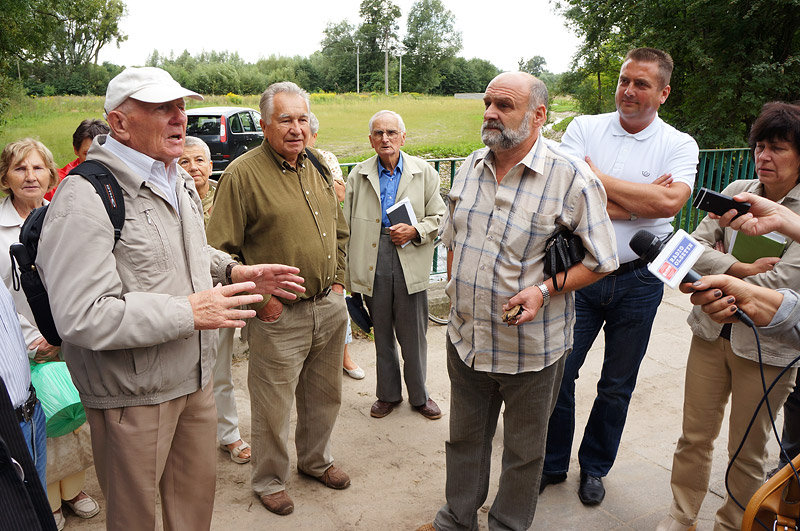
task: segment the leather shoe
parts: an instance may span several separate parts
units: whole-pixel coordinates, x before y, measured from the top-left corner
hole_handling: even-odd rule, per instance
[[[350,485],[350,479],[347,473],[331,464],[321,476],[310,476],[322,483],[329,488],[339,490],[348,488]]]
[[[386,416],[393,411],[394,408],[402,402],[401,400],[394,402],[389,402],[378,400],[371,406],[370,415],[375,418],[382,418]]]
[[[544,491],[547,486],[561,483],[565,481],[567,477],[567,473],[557,474],[552,474],[542,473],[539,489],[540,494]]]
[[[425,417],[431,420],[435,420],[442,417],[442,413],[440,409],[436,403],[430,398],[422,405],[418,406],[413,406],[414,409]]]
[[[605,494],[605,490],[601,477],[591,475],[581,471],[580,478],[580,484],[578,493],[580,501],[585,505],[591,506],[600,504],[604,498]]]
[[[294,508],[294,503],[288,495],[285,490],[283,490],[275,493],[261,496],[259,497],[263,505],[271,512],[280,515],[287,515],[293,512]]]

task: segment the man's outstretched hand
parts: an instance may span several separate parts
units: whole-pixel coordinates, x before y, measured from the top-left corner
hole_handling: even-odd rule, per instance
[[[298,275],[299,269],[295,267],[279,264],[259,264],[250,266],[246,265],[236,265],[231,272],[231,279],[234,283],[245,282],[255,282],[255,289],[247,290],[253,293],[278,296],[290,300],[297,299],[296,293],[304,293],[306,288],[301,285],[305,280]]]

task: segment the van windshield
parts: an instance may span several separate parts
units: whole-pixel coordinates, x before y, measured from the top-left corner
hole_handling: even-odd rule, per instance
[[[220,116],[202,115],[187,116],[188,121],[186,133],[189,136],[211,135],[220,136]]]

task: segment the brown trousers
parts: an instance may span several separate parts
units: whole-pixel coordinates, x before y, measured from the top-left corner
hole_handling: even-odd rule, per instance
[[[95,465],[99,483],[106,500],[106,525],[108,530],[156,530],[156,494],[161,493],[163,526],[165,530],[210,530],[214,501],[216,465],[216,414],[212,385],[208,384],[205,389],[156,405],[103,409],[86,408],[87,419],[90,424]]]

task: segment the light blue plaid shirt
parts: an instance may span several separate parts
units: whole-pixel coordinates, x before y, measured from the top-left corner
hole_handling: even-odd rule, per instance
[[[566,156],[540,137],[528,154],[497,183],[492,152],[486,148],[474,152],[461,166],[448,196],[448,208],[440,228],[441,237],[447,248],[453,251],[452,276],[446,288],[452,304],[448,333],[461,359],[477,371],[512,374],[542,370],[571,350],[575,315],[573,293],[561,294],[553,293],[550,304],[539,311],[535,319],[519,326],[509,326],[502,322],[502,305],[522,289],[543,282],[544,243],[561,226],[567,227],[582,239],[586,252],[583,264],[594,272],[610,272],[618,267],[614,232],[606,210],[606,195],[602,185],[585,162]]]

